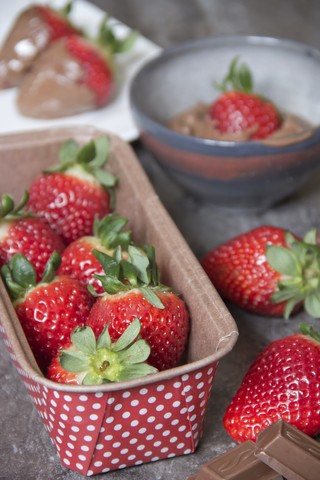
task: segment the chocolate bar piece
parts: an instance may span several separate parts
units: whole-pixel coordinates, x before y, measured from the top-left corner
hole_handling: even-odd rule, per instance
[[[288,480],[320,480],[320,443],[302,432],[295,427],[283,421],[278,421],[260,432],[257,438],[256,447],[256,455],[260,460],[283,476]]]
[[[267,465],[260,461],[255,455],[255,444],[251,441],[247,441],[216,457],[211,461],[203,466],[195,476],[189,478],[189,480],[274,480],[282,480],[282,476],[281,476]]]

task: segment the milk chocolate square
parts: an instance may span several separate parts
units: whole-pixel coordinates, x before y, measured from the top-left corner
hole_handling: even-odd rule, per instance
[[[302,432],[295,427],[283,421],[278,421],[261,431],[257,438],[255,454],[260,460],[283,476],[288,480],[320,480],[320,443]]]

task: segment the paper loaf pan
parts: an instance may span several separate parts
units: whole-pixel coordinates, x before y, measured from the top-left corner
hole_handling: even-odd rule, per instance
[[[130,147],[117,137],[91,127],[56,129],[0,136],[0,192],[12,194],[17,202],[37,173],[46,167],[57,162],[57,154],[61,144],[71,138],[82,144],[97,136],[107,134],[111,140],[111,157],[106,167],[120,179],[116,191],[116,211],[130,220],[128,225],[136,242],[148,242],[155,246],[162,282],[168,284],[181,293],[188,306],[191,318],[191,329],[185,361],[181,366],[139,379],[113,384],[86,387],[57,384],[45,378],[38,368],[3,284],[0,281],[0,320],[1,330],[12,359],[30,394],[64,466],[88,476],[156,460],[194,452],[202,436],[204,416],[219,359],[226,355],[234,347],[238,334],[236,324],[195,257],[164,208]]]

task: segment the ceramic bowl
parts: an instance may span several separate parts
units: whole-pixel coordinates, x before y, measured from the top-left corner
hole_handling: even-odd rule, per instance
[[[291,40],[276,38],[248,36],[224,36],[192,41],[170,47],[148,63],[137,73],[131,85],[130,98],[133,115],[140,131],[142,141],[171,177],[188,191],[221,207],[248,211],[264,210],[285,198],[303,186],[320,166],[320,90],[317,85],[320,74],[320,52],[313,47]],[[171,118],[199,102],[210,104],[217,96],[219,92],[214,83],[222,80],[232,59],[237,56],[248,65],[253,73],[255,91],[271,99],[282,112],[289,112],[299,116],[311,124],[299,134],[287,134],[270,143],[263,141],[223,141],[192,137],[172,130],[167,125]]]

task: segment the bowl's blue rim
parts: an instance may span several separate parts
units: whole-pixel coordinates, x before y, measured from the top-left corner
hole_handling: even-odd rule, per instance
[[[319,142],[320,136],[320,125],[313,128],[311,134],[304,140],[282,145],[269,145],[265,143],[256,141],[225,141],[193,137],[176,132],[150,117],[137,105],[135,91],[138,85],[140,77],[156,66],[164,60],[173,56],[181,51],[185,51],[189,49],[193,50],[205,45],[219,45],[228,43],[232,44],[240,42],[244,44],[259,45],[282,46],[303,52],[308,56],[315,58],[320,62],[320,50],[312,46],[297,40],[279,37],[247,35],[240,35],[230,36],[226,35],[217,37],[209,37],[177,43],[164,49],[155,57],[142,66],[133,78],[130,85],[129,95],[131,108],[135,116],[142,119],[144,125],[149,122],[151,134],[157,132],[157,136],[163,141],[176,148],[192,151],[198,151],[199,147],[203,149],[203,153],[207,153],[211,156],[214,148],[219,149],[219,155],[224,155],[221,150],[236,148],[238,156],[250,156],[259,154],[263,150],[264,154],[286,153],[312,147],[314,144]],[[229,156],[231,152],[225,151],[225,155]]]

